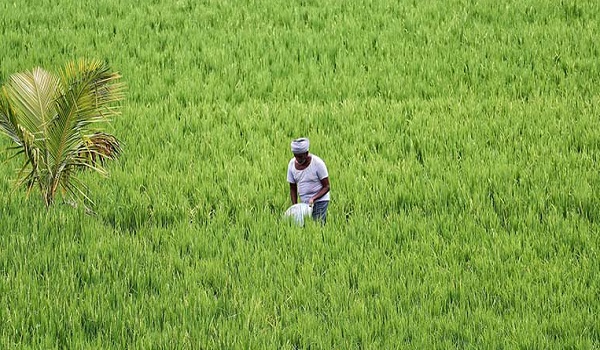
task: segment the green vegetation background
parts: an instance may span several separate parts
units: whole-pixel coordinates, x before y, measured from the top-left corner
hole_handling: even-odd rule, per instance
[[[96,215],[60,203],[46,211],[34,192],[29,200],[10,183],[19,162],[10,160],[0,167],[0,346],[4,348],[339,348],[596,348],[600,346],[599,217],[600,96],[599,3],[591,0],[461,1],[287,1],[261,0],[97,1],[30,0],[0,2],[0,83],[14,73],[40,66],[52,71],[79,57],[103,59],[122,74],[129,88],[122,116],[114,121],[114,134],[124,142],[124,157],[109,166],[110,179],[88,176]],[[328,162],[333,194],[327,227],[293,228],[280,218],[289,203],[285,174],[292,137],[309,136],[312,151]]]

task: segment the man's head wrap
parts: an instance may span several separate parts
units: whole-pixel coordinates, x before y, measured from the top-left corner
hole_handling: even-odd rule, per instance
[[[291,143],[291,149],[292,153],[296,154],[300,154],[308,152],[309,146],[309,140],[306,138],[300,138],[293,140]]]

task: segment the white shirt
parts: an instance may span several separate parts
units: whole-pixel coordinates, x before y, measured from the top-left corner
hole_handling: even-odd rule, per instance
[[[287,178],[287,182],[297,184],[298,194],[302,202],[306,203],[320,191],[323,187],[321,183],[322,179],[328,178],[328,170],[323,160],[315,155],[311,154],[311,161],[309,165],[306,169],[300,170],[296,169],[295,164],[295,158],[291,159],[288,165]],[[328,192],[320,198],[316,200],[317,202],[330,200],[330,193]]]

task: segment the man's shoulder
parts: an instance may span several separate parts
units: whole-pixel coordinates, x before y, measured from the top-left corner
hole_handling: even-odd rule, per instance
[[[316,163],[314,164],[318,164],[320,165],[325,166],[325,162],[319,157],[313,154],[311,154],[312,160],[312,161]]]

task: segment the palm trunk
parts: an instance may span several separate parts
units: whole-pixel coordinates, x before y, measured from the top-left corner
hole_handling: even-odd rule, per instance
[[[48,190],[48,188],[45,188],[44,184],[38,178],[38,182],[40,190],[42,194],[43,200],[44,198],[44,203],[47,209],[49,208],[53,201],[53,197]]]

